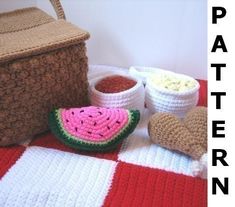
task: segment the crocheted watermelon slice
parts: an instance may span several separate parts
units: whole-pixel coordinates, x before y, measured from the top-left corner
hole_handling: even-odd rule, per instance
[[[131,133],[133,132],[138,123],[140,118],[140,114],[138,110],[129,110],[118,108],[104,108],[92,106],[80,108],[61,109],[57,109],[52,111],[49,116],[49,124],[52,131],[55,135],[58,138],[65,144],[73,148],[89,151],[108,151],[116,148],[119,143]]]

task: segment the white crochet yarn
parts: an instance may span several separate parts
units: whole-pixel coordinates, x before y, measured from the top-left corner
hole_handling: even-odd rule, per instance
[[[127,69],[125,73],[123,68],[117,68],[106,66],[93,66],[98,71],[104,68],[106,68],[108,72],[108,73],[104,75],[96,77],[89,81],[90,83],[89,91],[91,103],[92,105],[104,107],[114,107],[130,109],[137,109],[142,113],[144,109],[144,105],[145,97],[144,87],[141,79],[128,75],[127,71]],[[134,80],[138,83],[135,86],[125,91],[124,91],[117,93],[103,93],[97,90],[96,90],[95,86],[97,82],[105,77],[115,74],[118,75],[122,75]],[[112,72],[110,71],[108,70],[112,70]],[[94,68],[93,69],[90,70],[94,70]],[[115,73],[114,71],[115,68]]]
[[[207,177],[207,153],[206,153],[204,154],[203,154],[201,158],[199,159],[201,160],[194,160],[192,163],[191,169],[193,174],[193,176],[200,177],[204,179],[208,178]]]
[[[129,105],[134,103],[138,101],[142,101],[144,104],[144,97],[142,97],[142,99],[137,98],[139,97],[134,98],[136,97],[133,98],[129,97],[131,98],[120,99],[108,100],[104,100],[98,97],[91,96],[91,103],[93,103],[105,105],[111,104],[114,105]]]
[[[73,153],[64,152],[60,150],[50,149],[42,147],[28,147],[24,153],[15,164],[1,180],[0,185],[0,206],[11,207],[68,207],[72,206],[81,207],[98,207],[102,206],[111,186],[113,177],[116,170],[117,162],[105,159],[100,159]]]
[[[171,111],[175,112],[180,111],[185,111],[189,110],[197,104],[198,100],[198,95],[196,94],[195,96],[188,99],[174,99],[174,97],[168,96],[170,97],[166,97],[159,95],[156,97],[152,96],[146,88],[146,102],[147,106],[151,106],[150,105],[155,108],[157,108],[153,110],[160,111],[168,111],[169,109],[169,113]],[[157,92],[156,94],[158,94]]]

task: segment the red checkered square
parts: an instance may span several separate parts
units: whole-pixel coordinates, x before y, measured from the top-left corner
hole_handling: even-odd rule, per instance
[[[13,146],[9,147],[0,147],[0,180],[5,174],[15,163],[25,150],[25,147],[21,146]]]
[[[120,162],[117,167],[113,180],[112,186],[108,195],[105,201],[104,206],[118,206],[139,207],[137,206],[146,207],[156,206],[161,207],[206,207],[207,203],[207,181],[200,179],[161,170],[129,164],[128,163]]]
[[[199,93],[199,97],[198,106],[206,106],[207,108],[207,90],[208,84],[206,80],[198,80],[198,81],[200,85]]]

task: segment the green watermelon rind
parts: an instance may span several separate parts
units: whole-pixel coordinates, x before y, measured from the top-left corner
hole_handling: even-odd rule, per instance
[[[98,143],[86,141],[85,142],[80,139],[78,139],[70,134],[64,130],[60,116],[60,111],[61,110],[57,109],[52,111],[49,115],[49,125],[52,132],[58,139],[66,145],[72,148],[78,149],[86,151],[94,151],[98,152],[114,150],[121,142],[123,140],[134,131],[140,119],[140,114],[138,110],[128,110],[128,122],[126,126],[113,138],[111,140],[105,141],[102,143]]]

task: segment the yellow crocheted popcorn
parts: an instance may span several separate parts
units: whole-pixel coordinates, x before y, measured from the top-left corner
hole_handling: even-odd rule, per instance
[[[175,75],[169,74],[164,74],[162,75],[152,75],[150,78],[150,79],[154,85],[167,89],[173,91],[181,92],[186,91],[192,89],[196,86],[196,82],[193,80],[184,79],[180,78]]]

